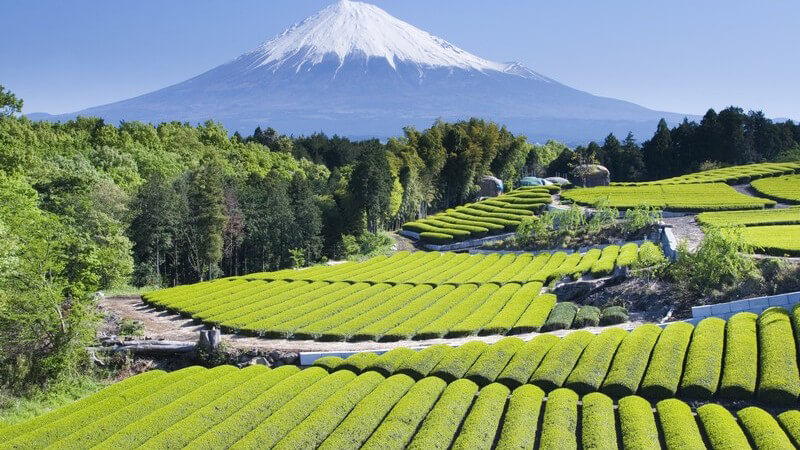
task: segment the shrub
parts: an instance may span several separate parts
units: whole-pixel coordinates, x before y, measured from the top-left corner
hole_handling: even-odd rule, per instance
[[[422,421],[431,409],[446,386],[445,381],[435,377],[430,377],[417,382],[395,406],[361,448],[371,449],[402,448],[406,447]]]
[[[737,415],[744,431],[756,448],[773,449],[789,449],[793,448],[791,441],[781,428],[777,421],[767,412],[759,408],[751,406],[740,410]]]
[[[451,337],[474,335],[481,331],[485,325],[497,315],[520,288],[518,284],[514,283],[510,283],[504,285],[498,290],[489,296],[485,302],[473,311],[466,317],[451,328],[447,335]]]
[[[551,348],[561,339],[551,334],[546,334],[537,336],[524,344],[519,348],[506,366],[498,376],[497,381],[513,389],[528,382],[532,375]]]
[[[577,409],[578,395],[571,390],[562,388],[554,390],[548,395],[548,399],[546,403],[539,446],[543,449],[577,449],[578,447],[576,436],[578,416]]]
[[[785,309],[776,307],[768,309],[761,314],[757,323],[758,329],[759,367],[758,396],[760,400],[769,403],[786,405],[794,403],[800,393],[800,375],[797,364],[796,347],[789,314]]]
[[[611,245],[604,248],[599,259],[592,264],[591,269],[592,276],[597,278],[609,275],[614,271],[615,263],[619,255],[620,247],[616,245]]]
[[[427,307],[413,315],[408,316],[403,315],[391,323],[398,323],[395,327],[385,332],[381,340],[393,340],[406,339],[415,335],[423,327],[431,323],[455,305],[477,290],[477,286],[473,284],[466,284],[456,287],[444,286],[434,289],[435,295],[438,296],[444,293],[441,297],[432,300],[431,304]],[[436,292],[436,291],[443,287],[442,291]]]
[[[360,401],[362,400],[384,380],[383,376],[376,372],[367,372],[346,384],[323,402],[278,442],[274,448],[279,449],[291,450],[301,448],[316,448],[330,435]]]
[[[436,365],[448,354],[455,349],[447,344],[436,344],[417,351],[407,359],[400,364],[397,370],[398,373],[402,373],[410,376],[416,380],[419,380],[427,376]]]
[[[697,449],[706,448],[696,421],[691,409],[686,403],[676,399],[667,399],[659,402],[656,406],[666,447],[670,449]]]
[[[420,428],[409,445],[409,449],[445,449],[449,448],[459,427],[471,406],[479,387],[474,383],[465,379],[460,379],[447,386],[439,400],[425,419]]]
[[[451,329],[467,317],[501,288],[498,285],[490,283],[481,285],[471,294],[456,305],[445,312],[434,320],[418,330],[415,336],[416,339],[426,339],[443,337],[449,333]]]
[[[394,375],[383,382],[362,400],[329,436],[323,442],[319,448],[321,450],[337,450],[343,448],[360,448],[379,426],[389,412],[397,403],[415,384],[413,379],[405,375]]]
[[[417,353],[415,351],[407,348],[399,347],[391,350],[381,355],[365,368],[365,371],[375,371],[387,377],[395,373],[403,362]]]
[[[489,345],[481,341],[471,341],[456,348],[450,352],[436,365],[431,374],[433,376],[441,378],[449,383],[464,376],[464,375]]]
[[[509,389],[500,383],[493,383],[482,389],[464,422],[460,433],[453,444],[453,449],[491,449],[504,411],[507,399],[510,393]]]
[[[344,362],[335,368],[336,371],[345,370],[351,371],[358,374],[365,370],[369,366],[375,363],[379,357],[377,354],[370,352],[361,352],[353,355],[345,359]]]
[[[260,372],[260,374],[253,377],[234,388],[205,406],[196,410],[187,417],[180,421],[179,425],[168,428],[147,441],[146,445],[151,448],[180,447],[186,446],[198,436],[234,414],[244,405],[259,397],[272,387],[300,371],[296,366],[284,366],[271,370],[263,366],[255,366],[245,369]]]
[[[547,392],[562,386],[567,377],[570,373],[586,347],[593,339],[594,335],[587,331],[576,331],[560,339],[551,349],[531,378],[530,382],[538,386]]]
[[[783,429],[796,447],[800,447],[800,411],[796,410],[789,410],[791,411],[786,411],[778,415],[778,420]]]
[[[646,399],[633,395],[620,399],[618,403],[618,410],[620,426],[621,439],[625,449],[648,449],[658,445],[659,439],[659,435],[651,404]]]
[[[583,256],[579,253],[576,252],[569,255],[563,261],[560,266],[551,273],[550,278],[557,280],[569,275],[573,275],[577,266],[579,265]]]
[[[600,309],[594,306],[587,305],[585,306],[581,306],[576,315],[571,328],[581,328],[593,326],[597,326],[600,321]]]
[[[312,365],[317,367],[321,367],[325,369],[330,372],[334,371],[334,370],[344,362],[343,358],[336,356],[327,356],[316,359]]]
[[[603,394],[598,392],[590,393],[582,398],[582,446],[586,449],[617,449],[617,442],[616,425],[614,410],[614,405],[612,399]]]
[[[658,245],[650,241],[645,241],[639,248],[636,261],[632,265],[633,268],[646,268],[660,265],[665,263],[666,259],[662,250]]]
[[[625,233],[634,233],[649,226],[655,225],[661,221],[663,216],[662,211],[658,208],[649,206],[645,204],[640,204],[631,209],[626,210],[624,218],[622,222],[622,228]]]
[[[627,322],[629,318],[627,311],[627,309],[621,306],[612,306],[603,309],[600,319],[600,325],[604,326],[617,324]]]
[[[537,299],[541,290],[542,284],[538,282],[526,283],[518,290],[513,295],[500,312],[491,319],[482,330],[481,334],[505,334],[510,331],[526,311],[534,302],[541,301]],[[544,318],[541,319],[543,325],[546,316],[543,312]],[[543,308],[537,306],[537,312]]]
[[[495,381],[499,374],[503,370],[519,348],[525,343],[522,340],[514,337],[506,337],[491,345],[485,350],[481,354],[474,364],[470,368],[464,376],[473,381],[482,387]]]
[[[532,450],[534,446],[544,392],[536,386],[530,385],[525,385],[515,389],[511,394],[496,449],[501,450],[519,449]]]
[[[669,325],[661,332],[653,352],[639,391],[645,397],[656,399],[661,399],[673,396],[677,390],[680,381],[687,349],[694,328],[690,323],[678,322]]]
[[[420,240],[427,243],[435,245],[445,245],[453,242],[455,238],[453,235],[435,232],[421,232],[420,235]]]
[[[635,243],[627,243],[621,247],[619,254],[616,261],[616,265],[620,267],[628,267],[634,265],[638,260],[639,246]]]
[[[556,295],[551,294],[543,294],[535,297],[522,314],[519,319],[514,325],[509,332],[513,334],[530,332],[539,330],[545,323],[557,301]]]
[[[680,387],[681,394],[689,397],[701,399],[709,399],[716,393],[721,374],[724,344],[725,320],[717,318],[707,318],[699,322],[695,329],[691,340],[686,358],[686,363]]]
[[[421,326],[420,321],[416,319],[422,312],[441,303],[446,303],[447,295],[452,293],[457,288],[452,285],[441,285],[415,299],[395,311],[355,332],[351,340],[398,340],[402,338],[411,336]],[[469,290],[470,287],[463,287]]]
[[[566,380],[565,387],[573,390],[579,394],[583,394],[598,390],[607,372],[619,345],[628,333],[619,327],[606,330],[594,337],[584,351],[575,367]]]
[[[561,329],[566,329],[570,328],[579,308],[574,303],[568,302],[558,302],[552,309],[545,323],[542,327],[542,331],[549,331]]]
[[[644,374],[652,350],[661,331],[657,325],[647,324],[636,328],[625,337],[619,347],[612,363],[611,368],[602,386],[602,391],[608,395],[618,398],[630,395],[636,392]]]
[[[347,386],[357,378],[351,371],[339,371],[320,380],[301,392],[278,409],[263,421],[251,423],[250,427],[255,426],[252,430],[235,443],[237,448],[271,448],[287,435],[292,429],[298,426],[301,422],[330,398],[334,398],[336,394],[342,390],[347,391]]]
[[[700,420],[704,433],[713,449],[744,449],[751,448],[747,439],[736,420],[727,409],[717,404],[709,404],[701,405],[697,410],[697,415]]]
[[[756,329],[757,315],[749,312],[737,313],[729,319],[726,326],[722,376],[719,392],[720,396],[730,399],[742,400],[752,397],[755,391],[758,372],[758,356],[757,333]]]
[[[573,279],[577,279],[581,277],[586,272],[590,271],[594,264],[601,258],[602,252],[600,249],[591,249],[585,253],[581,259],[579,264],[573,269]]]

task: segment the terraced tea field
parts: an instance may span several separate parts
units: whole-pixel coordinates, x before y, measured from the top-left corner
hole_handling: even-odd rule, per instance
[[[705,319],[694,331],[689,324],[672,324],[663,331],[651,325],[633,331],[609,330],[597,336],[578,331],[561,339],[545,334],[527,343],[510,337],[490,346],[475,341],[456,348],[433,346],[419,352],[399,348],[383,355],[361,354],[332,366],[307,368],[250,366],[244,369],[222,366],[211,369],[192,367],[170,373],[154,370],[128,379],[48,414],[0,430],[4,448],[274,448],[278,449],[407,448],[501,449],[564,448],[668,448],[792,448],[800,442],[800,410],[769,412],[756,405],[733,412],[712,402],[696,408],[669,395],[676,393],[700,397],[713,396],[721,379],[719,394],[731,398],[755,398],[770,404],[796,405],[799,388],[793,327],[798,325],[797,316],[774,308],[757,317],[744,312],[728,321]]]
[[[633,182],[613,183],[613,185],[628,186],[662,184],[678,184],[711,183],[743,184],[761,178],[792,174],[800,171],[800,163],[758,163],[756,164],[742,165],[704,171],[671,178],[647,182]]]
[[[800,207],[763,210],[730,211],[720,212],[709,212],[698,214],[695,220],[700,224],[706,226],[726,227],[745,226],[789,225],[794,224],[800,224]]]
[[[579,277],[586,273],[602,276],[611,273],[615,266],[634,264],[639,251],[634,243],[625,247],[611,246],[584,254],[548,253],[537,255],[490,254],[481,255],[429,252],[400,252],[388,257],[377,257],[364,262],[255,274],[172,288],[146,294],[142,297],[146,302],[226,329],[268,337],[331,340],[395,340],[413,338],[421,339],[486,334],[499,334],[537,330],[545,324],[555,303],[553,295],[540,295],[543,285],[566,276]]]
[[[561,195],[562,200],[568,200],[584,206],[593,206],[600,202],[606,202],[608,206],[624,209],[629,209],[641,205],[646,205],[674,212],[695,212],[758,209],[774,206],[775,202],[771,200],[758,198],[739,193],[729,185],[721,183],[708,183],[706,184],[653,184],[630,186],[615,185],[611,186],[575,189],[564,191]]]
[[[777,225],[773,226],[758,226],[748,227],[743,230],[743,238],[759,252],[777,256],[796,256],[800,255],[800,225]]]
[[[796,175],[790,175],[788,176],[776,177],[757,180],[751,183],[751,187],[757,192],[765,197],[785,203],[800,203],[800,176]]]
[[[454,208],[417,221],[405,223],[402,227],[404,230],[419,233],[422,241],[432,244],[440,245],[462,240],[479,238],[494,234],[515,230],[522,220],[533,215],[552,202],[552,195],[561,189],[557,186],[526,187],[520,188],[509,193],[492,198]]]

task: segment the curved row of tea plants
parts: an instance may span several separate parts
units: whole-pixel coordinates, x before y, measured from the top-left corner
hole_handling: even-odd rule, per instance
[[[402,373],[387,377],[373,370],[358,374],[347,369],[330,373],[318,367],[301,370],[291,365],[273,369],[255,365],[244,369],[225,366],[210,369],[194,367],[167,374],[157,371],[136,376],[65,407],[0,431],[5,448],[112,448],[116,449],[209,448],[341,449],[346,448],[389,449],[423,449],[442,448],[465,449],[532,449],[536,446],[549,449],[618,448],[662,448],[705,448],[706,442],[713,448],[792,448],[800,438],[800,411],[790,410],[777,416],[752,405],[735,414],[714,403],[697,407],[695,419],[691,406],[677,399],[666,399],[654,405],[635,395],[619,399],[616,410],[612,399],[598,392],[582,396],[566,387],[553,390],[547,395],[537,386],[525,385],[511,389],[497,382],[480,387],[468,378],[449,383],[438,377],[413,378]]]
[[[726,227],[749,226],[788,225],[800,224],[800,206],[796,207],[763,210],[730,211],[718,212],[706,212],[697,215],[695,220],[701,225],[706,226]]]
[[[628,186],[662,184],[682,184],[705,183],[716,183],[721,182],[729,184],[743,184],[758,179],[783,175],[792,174],[800,171],[800,164],[796,163],[758,163],[752,164],[728,167],[698,172],[676,177],[647,182],[634,182],[612,183],[613,185]]]
[[[738,313],[728,321],[709,317],[695,326],[680,321],[662,329],[655,325],[643,325],[630,332],[611,327],[597,335],[584,331],[573,332],[562,338],[544,334],[525,342],[515,337],[506,337],[491,345],[475,341],[458,347],[436,345],[398,359],[393,353],[407,350],[396,349],[379,356],[373,353],[361,353],[344,360],[335,356],[321,359],[314,363],[333,372],[342,368],[369,372],[376,365],[383,367],[383,373],[403,373],[414,377],[437,376],[449,381],[465,377],[481,385],[497,381],[511,388],[526,384],[534,384],[547,392],[560,387],[567,387],[581,394],[598,391],[615,398],[636,394],[652,399],[662,399],[676,396],[699,399],[722,398],[730,400],[757,400],[771,404],[795,404],[800,394],[800,381],[796,351],[796,337],[800,330],[800,308],[795,308],[792,313],[780,308],[770,308],[759,316],[751,313]],[[393,371],[379,362],[391,359]]]
[[[757,252],[777,256],[800,256],[800,225],[776,225],[774,226],[755,226],[745,228],[742,232],[742,236]]]
[[[800,203],[800,176],[796,175],[790,175],[786,176],[762,179],[751,182],[751,187],[762,196],[781,202],[788,203]]]
[[[550,186],[524,187],[502,195],[450,209],[423,219],[403,224],[403,230],[418,233],[422,241],[432,244],[441,245],[468,239],[473,239],[515,230],[522,220],[533,215],[552,202],[551,194],[559,192],[560,187],[554,185]]]
[[[609,273],[618,255],[626,255],[625,265],[635,262],[633,246],[621,252],[619,246],[612,246],[598,253],[610,256],[606,258],[575,254],[568,258],[566,253],[531,255],[475,255],[448,253],[415,253],[401,252],[390,257],[378,257],[364,262],[230,278],[147,293],[142,297],[146,302],[221,328],[267,337],[330,340],[392,340],[466,336],[477,334],[500,334],[536,331],[543,327],[552,329],[573,327],[573,319],[583,326],[597,324],[601,312],[589,307],[581,316],[558,313],[550,319],[556,300],[553,295],[540,295],[544,283],[566,276],[579,277],[585,270],[601,276]],[[580,269],[574,266],[584,260],[591,262]]]
[[[618,185],[587,188],[580,188],[564,191],[561,195],[562,200],[568,200],[584,206],[593,206],[601,202],[608,206],[623,209],[631,209],[641,205],[645,205],[665,210],[677,212],[694,212],[717,211],[752,209],[761,209],[775,205],[775,201],[753,197],[740,193],[730,186],[722,183],[706,183],[702,184],[655,184],[628,186]]]

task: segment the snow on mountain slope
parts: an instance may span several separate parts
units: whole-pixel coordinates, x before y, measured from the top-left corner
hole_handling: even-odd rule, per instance
[[[263,44],[253,52],[257,58],[259,66],[277,62],[279,67],[285,60],[292,60],[298,70],[321,63],[327,55],[334,54],[342,64],[347,56],[355,54],[386,59],[391,67],[396,68],[396,60],[428,67],[456,67],[464,69],[504,71],[506,65],[489,61],[465,51],[443,40],[394,17],[374,5],[348,0],[340,0],[294,26],[277,37]],[[301,59],[292,59],[298,55]]]

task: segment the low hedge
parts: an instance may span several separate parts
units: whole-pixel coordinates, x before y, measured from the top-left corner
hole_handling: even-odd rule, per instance
[[[660,247],[651,241],[646,241],[640,246],[637,261],[637,266],[648,267],[659,263],[664,260],[664,253]]]
[[[585,349],[573,371],[569,374],[564,386],[580,394],[584,394],[598,390],[603,381],[619,345],[628,334],[625,330],[617,327],[605,330],[594,338]]]
[[[544,359],[531,378],[530,382],[538,386],[547,392],[562,386],[576,364],[584,350],[594,338],[593,334],[587,331],[576,331],[562,338],[553,346]]]
[[[538,306],[534,308],[537,312],[542,311],[537,315],[545,317],[541,319],[542,325],[547,316],[542,310],[546,308],[548,313],[551,306],[540,305],[541,300],[538,299],[542,284],[538,282],[524,283],[521,288],[515,292],[511,298],[505,305],[502,310],[483,327],[481,334],[505,334],[511,331],[529,307],[531,307],[536,302]]]
[[[365,368],[365,371],[375,371],[387,377],[397,372],[401,364],[416,354],[416,352],[408,348],[399,347],[391,350],[381,355]]]
[[[739,400],[748,399],[754,395],[758,373],[757,315],[749,312],[742,312],[734,315],[728,319],[726,326],[722,376],[719,391],[720,396],[728,399]]]
[[[604,326],[618,324],[626,322],[629,320],[627,309],[621,306],[612,306],[603,309],[600,318],[600,325]]]
[[[792,442],[796,447],[800,448],[800,411],[796,410],[790,410],[782,413],[777,416],[780,424],[783,429]]]
[[[609,245],[603,249],[600,258],[592,264],[591,269],[592,276],[596,278],[607,276],[613,272],[615,264],[620,252],[620,247],[617,245]]]
[[[608,374],[602,386],[602,391],[612,397],[618,398],[633,394],[637,391],[647,366],[651,352],[661,332],[657,325],[647,324],[636,328],[624,338],[617,351]]]
[[[587,449],[606,450],[617,450],[617,438],[615,414],[613,400],[607,396],[599,392],[596,392],[585,395],[582,399],[582,448]]]
[[[659,438],[659,434],[651,404],[647,400],[634,395],[621,398],[618,403],[618,412],[619,416],[621,440],[625,449],[649,449],[654,447],[658,447]]]
[[[579,264],[574,268],[573,272],[572,277],[577,280],[585,273],[589,272],[592,268],[595,263],[599,260],[603,252],[599,249],[591,249],[584,254],[581,259]]]
[[[578,448],[577,437],[577,430],[578,414],[577,410],[578,394],[568,389],[563,388],[551,391],[546,402],[540,439],[540,449],[554,449],[569,450]]]
[[[339,365],[334,369],[335,371],[348,370],[358,374],[364,371],[369,366],[375,363],[379,357],[377,354],[370,352],[361,352],[348,357]]]
[[[520,347],[524,344],[523,340],[513,337],[506,337],[491,345],[483,351],[476,361],[465,374],[465,378],[472,380],[477,384],[482,387],[495,381],[501,372]]]
[[[460,379],[447,386],[440,398],[422,424],[419,430],[415,435],[408,448],[416,450],[439,449],[445,449],[449,448],[478,391],[478,385],[466,379]]]
[[[475,309],[461,321],[451,327],[447,334],[448,337],[461,337],[479,334],[492,318],[495,317],[512,298],[516,292],[520,289],[520,285],[516,283],[508,283],[503,285],[500,289],[490,295],[485,302]],[[484,282],[489,280],[481,280],[478,276],[476,280]]]
[[[550,350],[561,339],[551,334],[544,334],[535,337],[521,346],[516,352],[497,378],[498,382],[502,383],[512,389],[516,388],[527,383],[543,359]]]
[[[656,406],[665,444],[668,449],[701,449],[706,447],[691,408],[685,403],[677,399],[667,399],[659,402]]]
[[[452,243],[455,239],[453,235],[441,233],[433,232],[421,232],[420,235],[420,240],[427,243],[435,245],[444,245]]]
[[[400,364],[397,370],[398,373],[402,373],[410,376],[416,380],[419,380],[427,376],[433,369],[446,355],[455,349],[447,344],[436,344],[417,351],[411,356]]]
[[[316,448],[330,435],[355,407],[361,401],[377,387],[385,378],[377,372],[366,372],[342,387],[324,401],[305,418],[300,414],[296,420],[302,421],[284,436],[273,448],[277,450],[292,450],[300,448]]]
[[[790,449],[794,448],[789,438],[772,415],[765,411],[757,407],[751,406],[740,410],[737,415],[744,431],[756,449]]]
[[[333,371],[344,362],[343,358],[336,356],[326,356],[315,360],[312,366],[321,367],[331,372]]]
[[[800,375],[798,371],[796,346],[789,313],[783,308],[774,307],[766,310],[759,316],[757,324],[758,328],[758,341],[759,373],[757,393],[759,399],[767,403],[787,405],[795,402],[800,394]]]
[[[540,330],[545,323],[557,301],[557,297],[552,294],[543,294],[535,297],[509,331],[509,333],[514,334],[526,333]]]
[[[436,377],[428,377],[416,383],[394,407],[364,444],[362,449],[375,449],[406,448],[420,424],[427,415],[436,402],[446,386],[446,382]]]
[[[694,328],[691,324],[684,322],[677,322],[667,326],[661,333],[653,350],[651,358],[639,390],[641,395],[653,399],[662,399],[674,396],[680,382],[687,350]]]
[[[709,399],[716,393],[721,375],[724,344],[724,338],[726,321],[719,318],[707,318],[699,322],[695,329],[691,340],[686,358],[686,362],[680,386],[680,393],[687,397],[701,399]]]
[[[447,212],[443,214],[438,214],[434,216],[437,220],[451,224],[476,226],[487,229],[491,232],[499,232],[504,230],[505,226],[502,224],[486,221],[475,220],[459,218],[448,214]]]
[[[431,375],[443,379],[449,383],[463,377],[464,375],[488,346],[485,342],[479,341],[471,341],[462,345],[445,355],[432,371]]]
[[[616,265],[620,267],[628,267],[636,263],[638,259],[639,247],[636,243],[627,243],[621,247],[619,254],[616,261]]]
[[[696,411],[705,436],[713,449],[746,449],[751,448],[747,438],[734,417],[727,409],[722,406],[717,404],[709,403],[698,407]]]
[[[388,378],[384,381],[360,402],[356,405],[350,413],[319,447],[320,450],[337,450],[343,448],[360,448],[369,438],[391,410],[409,391],[415,384],[414,379],[405,375],[399,374]]]
[[[500,450],[532,450],[534,447],[544,393],[541,389],[532,385],[525,385],[515,389],[510,396],[496,448]]]
[[[452,446],[453,450],[491,449],[505,409],[506,401],[510,393],[509,389],[500,383],[494,383],[482,388],[462,426],[460,432]]]
[[[245,405],[259,398],[274,386],[290,377],[299,373],[300,369],[295,366],[283,366],[272,370],[263,370],[261,374],[245,382],[203,407],[195,411],[180,422],[180,426],[174,426],[161,432],[146,442],[146,446],[150,448],[183,448],[207,430],[211,429],[221,422],[231,417]]]
[[[554,279],[559,280],[567,276],[572,276],[575,271],[575,268],[579,265],[582,258],[581,254],[576,252],[571,254],[565,258],[563,262],[559,266],[559,267],[552,272],[551,277]]]
[[[598,326],[600,322],[601,310],[595,306],[588,305],[580,307],[571,326],[573,328],[581,328]]]
[[[549,331],[570,328],[579,308],[574,303],[568,302],[559,302],[554,306],[549,315],[547,320],[541,328],[542,331]]]

